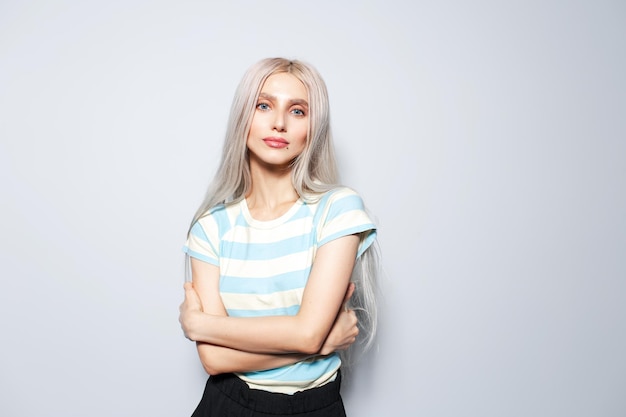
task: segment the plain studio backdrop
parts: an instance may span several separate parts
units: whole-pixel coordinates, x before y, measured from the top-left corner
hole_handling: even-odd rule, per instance
[[[0,275],[0,415],[14,417],[189,416],[199,400],[206,379],[192,343],[184,338],[177,321],[183,281],[183,245],[189,222],[216,168],[234,89],[246,69],[260,58],[278,56],[303,59],[317,67],[328,84],[335,137],[344,182],[360,192],[377,220],[385,270],[383,314],[378,345],[349,376],[343,390],[349,416],[626,416],[626,3],[619,1],[312,1],[0,1]]]

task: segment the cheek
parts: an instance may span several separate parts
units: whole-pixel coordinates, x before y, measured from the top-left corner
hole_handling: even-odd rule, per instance
[[[298,131],[298,135],[300,140],[304,143],[306,143],[308,140],[308,124],[306,124],[302,126],[301,125]]]
[[[252,120],[250,126],[246,139],[250,140],[251,137],[255,135],[260,128],[259,123],[260,125],[260,121],[259,118],[255,116]]]
[[[251,121],[250,126],[249,134],[254,130],[255,130],[258,124],[258,117],[254,116]]]

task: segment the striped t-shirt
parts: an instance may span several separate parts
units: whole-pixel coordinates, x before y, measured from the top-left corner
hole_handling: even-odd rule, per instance
[[[352,234],[360,234],[361,238],[357,258],[374,242],[376,234],[375,226],[365,211],[362,200],[359,195],[349,188],[341,187],[325,193],[316,203],[307,203],[300,199],[282,217],[269,221],[258,221],[251,217],[245,199],[228,205],[220,205],[213,208],[193,225],[184,249],[187,255],[220,267],[220,294],[229,317],[245,317],[284,315],[295,315],[299,310],[304,290],[318,248],[329,241]],[[335,379],[341,362],[337,353],[323,357],[318,357],[279,368],[262,371],[241,373],[237,375],[252,388],[291,394],[303,390],[320,386]]]

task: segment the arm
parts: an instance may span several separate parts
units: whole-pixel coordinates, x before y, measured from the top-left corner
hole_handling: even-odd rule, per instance
[[[264,370],[292,364],[305,359],[311,355],[303,354],[262,354],[243,351],[201,342],[197,342],[197,349],[202,365],[208,374],[213,375],[229,372],[243,372]],[[226,316],[227,314],[219,294],[219,268],[192,258],[191,262],[192,268],[193,284],[185,283],[185,300],[181,306],[181,323],[185,322],[183,316],[191,311],[202,311],[204,306],[204,311],[210,314]],[[320,352],[323,356],[339,350],[347,349],[355,340],[358,333],[356,317],[353,311],[343,309],[335,320],[330,334]],[[343,300],[344,304],[350,299],[354,290],[354,284],[350,284]]]
[[[319,248],[304,292],[300,310],[296,316],[282,316],[239,318],[230,317],[210,311],[187,311],[180,318],[187,337],[193,340],[226,347],[245,352],[289,354],[294,353],[315,354],[321,351],[338,315],[354,265],[359,239],[356,234],[339,238],[328,243]]]
[[[203,342],[196,342],[199,356],[202,364],[206,372],[211,375],[229,372],[242,372],[257,371],[275,368],[292,364],[311,357],[311,355],[301,354],[265,354],[246,352],[220,346],[211,345]],[[335,321],[328,338],[320,351],[320,355],[327,355],[337,351],[347,349],[356,339],[358,332],[356,316],[354,312],[343,309]],[[350,297],[354,288],[353,283],[346,294],[345,303]]]
[[[245,372],[258,371],[275,368],[292,364],[308,358],[306,354],[287,354],[283,355],[261,354],[246,352],[228,348],[212,345],[202,342],[196,342],[200,360],[206,372],[210,375],[215,375],[232,372]]]
[[[252,353],[201,342],[197,342],[197,349],[201,363],[208,374],[213,375],[229,372],[239,372],[263,370],[292,364],[306,358],[305,354],[277,355]],[[185,284],[185,300],[181,307],[181,318],[184,311],[201,311],[218,316],[228,316],[219,293],[219,267],[191,258],[193,286],[190,282]]]

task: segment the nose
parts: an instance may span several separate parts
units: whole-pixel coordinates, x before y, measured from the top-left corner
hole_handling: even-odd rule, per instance
[[[283,112],[277,111],[276,113],[275,111],[274,123],[274,127],[273,129],[279,132],[283,132],[286,131],[285,118]]]

